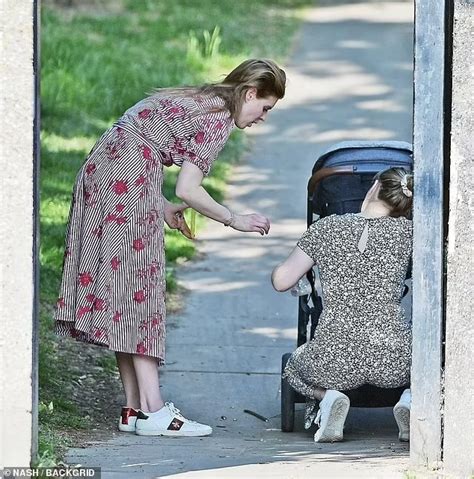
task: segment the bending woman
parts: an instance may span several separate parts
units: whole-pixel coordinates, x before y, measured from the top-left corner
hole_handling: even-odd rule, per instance
[[[308,398],[305,427],[309,428],[313,421],[320,425],[314,437],[315,442],[330,442],[342,440],[344,423],[350,406],[349,398],[340,391],[353,389],[368,383],[383,388],[395,388],[409,383],[411,359],[411,330],[401,305],[405,279],[412,251],[412,221],[408,219],[412,206],[413,176],[402,168],[392,168],[379,173],[365,198],[360,213],[328,216],[315,222],[302,237],[289,257],[272,272],[272,283],[277,291],[287,291],[316,264],[319,269],[324,307],[312,340],[298,348],[290,357],[283,375],[294,389]],[[410,396],[407,389],[393,410],[400,430],[399,440],[408,440]],[[319,410],[316,416],[316,400],[320,401]]]
[[[126,400],[119,421],[119,430],[145,435],[200,436],[212,433],[211,427],[186,419],[172,403],[165,403],[160,392],[158,368],[165,360],[165,278],[164,223],[190,237],[182,212],[189,206],[207,217],[240,231],[267,234],[270,227],[269,219],[260,214],[239,215],[213,200],[200,184],[235,126],[242,129],[265,120],[268,113],[285,93],[285,73],[271,60],[247,60],[237,67],[220,83],[195,88],[162,89],[129,109],[98,141],[87,158],[76,179],[66,237],[66,247],[60,296],[55,316],[57,333],[106,347],[115,351]],[[176,195],[185,203],[173,205],[162,196],[163,168],[174,164],[181,167],[176,186]]]

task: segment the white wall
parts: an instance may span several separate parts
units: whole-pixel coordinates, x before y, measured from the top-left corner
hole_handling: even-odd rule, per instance
[[[33,409],[33,338],[33,230],[34,226],[33,211],[33,131],[35,96],[33,68],[33,20],[34,4],[32,0],[0,0],[0,15],[1,60],[0,67],[0,194],[0,323],[1,327],[0,352],[1,356],[0,375],[0,417],[1,425],[0,448],[0,465],[11,466],[29,466],[32,451]]]
[[[474,72],[473,68],[474,62],[472,35],[474,28],[474,2],[467,0],[455,0],[453,32],[453,64],[452,109],[449,204],[447,263],[446,343],[445,366],[444,438],[443,459],[445,470],[459,477],[468,477],[474,473],[474,338],[472,320],[474,316],[473,285],[474,257],[473,238],[474,220],[473,216],[474,168]]]

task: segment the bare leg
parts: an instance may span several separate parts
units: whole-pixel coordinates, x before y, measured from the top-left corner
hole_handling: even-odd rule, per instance
[[[157,359],[153,357],[140,355],[133,355],[133,364],[138,384],[140,403],[140,409],[145,412],[156,412],[164,406],[164,402],[161,396]]]
[[[140,408],[140,401],[138,384],[133,363],[132,354],[116,352],[116,358],[125,394],[126,402],[125,407],[130,407],[136,409]]]
[[[319,387],[315,387],[312,396],[307,398],[306,401],[305,426],[305,428],[309,428],[314,421],[318,412],[321,406],[318,407],[317,401],[322,401],[326,393],[326,389]]]
[[[323,399],[326,392],[326,389],[320,387],[316,387],[318,388],[315,388],[314,393],[315,399],[320,400],[320,401]]]

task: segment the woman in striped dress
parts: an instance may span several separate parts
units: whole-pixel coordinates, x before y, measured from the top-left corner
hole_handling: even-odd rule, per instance
[[[158,368],[165,360],[165,287],[164,223],[190,237],[182,212],[189,206],[207,217],[240,231],[267,234],[270,226],[269,220],[261,214],[239,215],[213,200],[201,184],[234,127],[242,129],[265,120],[268,112],[284,95],[286,78],[283,71],[271,60],[247,60],[237,67],[220,83],[192,88],[162,89],[130,108],[98,141],[88,156],[76,179],[67,230],[62,282],[55,315],[57,334],[107,347],[115,352],[126,398],[118,429],[144,435],[164,435],[199,436],[211,434],[212,430],[209,426],[187,420],[171,403],[164,403],[160,393]],[[163,166],[180,165],[175,193],[184,203],[172,204],[162,196]]]

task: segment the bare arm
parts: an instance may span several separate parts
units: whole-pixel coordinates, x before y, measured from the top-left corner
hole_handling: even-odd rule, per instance
[[[258,214],[244,215],[237,215],[233,216],[229,209],[215,201],[201,185],[203,178],[203,173],[196,165],[185,161],[182,166],[178,178],[176,186],[176,195],[183,201],[197,211],[207,217],[224,224],[232,220],[231,226],[235,229],[241,231],[258,232],[262,235],[268,233],[270,226],[269,220],[265,217]]]
[[[314,262],[312,258],[302,251],[299,247],[295,247],[293,251],[283,263],[274,268],[271,279],[273,286],[277,291],[282,292],[286,291],[296,284],[301,277],[314,266]]]
[[[223,223],[230,219],[230,211],[225,207],[216,202],[201,185],[204,176],[201,170],[193,164],[185,161],[182,165],[176,184],[176,195],[187,204],[200,213],[216,221]]]

